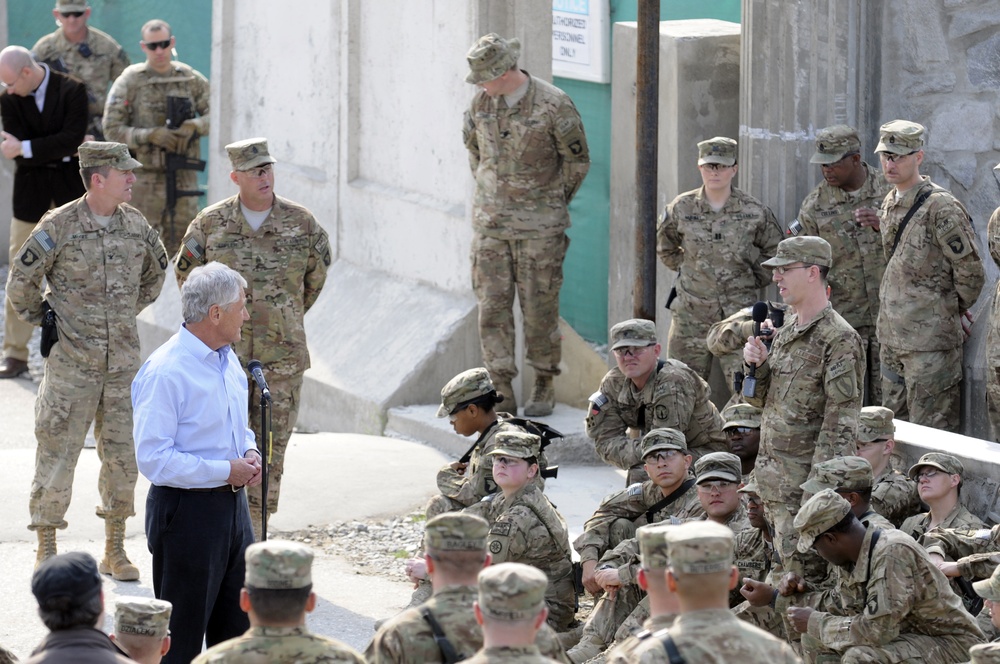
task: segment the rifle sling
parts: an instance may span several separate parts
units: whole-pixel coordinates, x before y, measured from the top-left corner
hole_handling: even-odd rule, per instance
[[[910,220],[925,201],[933,192],[933,188],[924,191],[917,196],[913,204],[901,222],[899,227],[896,232],[892,247],[889,253],[889,259],[893,256],[905,229]]]
[[[685,494],[697,481],[693,478],[687,478],[684,482],[678,489],[662,499],[649,508],[645,513],[646,519],[648,524],[654,523],[653,517],[657,512],[673,503]]]
[[[433,634],[434,639],[441,651],[445,664],[452,664],[461,661],[465,658],[457,653],[454,647],[446,636],[440,624],[433,615],[429,608],[425,606],[420,608],[421,615],[428,624]]]

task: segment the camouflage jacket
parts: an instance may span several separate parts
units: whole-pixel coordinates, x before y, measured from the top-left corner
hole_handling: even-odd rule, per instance
[[[572,544],[580,556],[581,562],[600,559],[608,551],[619,544],[611,541],[611,526],[617,519],[626,519],[633,522],[636,527],[667,520],[672,518],[681,521],[704,516],[704,509],[699,501],[696,488],[693,484],[670,504],[661,508],[653,514],[652,522],[646,519],[646,512],[665,498],[661,488],[649,480],[629,486],[624,490],[608,495],[595,512],[584,524],[584,531]],[[680,490],[679,486],[674,493]]]
[[[733,563],[739,571],[741,580],[748,577],[758,581],[765,581],[773,566],[779,562],[772,542],[765,540],[763,531],[751,526],[735,533],[734,548],[734,559]],[[742,603],[744,599],[739,591],[742,582],[730,593],[730,606],[734,607]]]
[[[40,38],[31,50],[37,61],[43,61],[59,70],[74,75],[85,83],[88,95],[88,132],[100,137],[102,119],[109,87],[114,80],[119,77],[130,63],[127,53],[110,35],[98,29],[87,25],[87,39],[81,43],[72,43],[67,40],[61,28]],[[79,51],[83,44],[87,45],[90,54],[85,58]]]
[[[153,129],[166,126],[167,114],[167,96],[182,97],[191,100],[200,136],[209,134],[209,82],[202,74],[185,64],[174,61],[171,72],[159,74],[148,68],[146,63],[131,65],[114,81],[105,106],[103,123],[106,140],[126,143],[143,165],[141,172],[163,171],[165,167],[165,151],[147,140]],[[196,159],[200,154],[199,141],[191,140],[185,155]]]
[[[758,299],[759,290],[771,282],[770,271],[759,265],[774,256],[778,244],[782,239],[782,232],[771,210],[755,198],[734,187],[729,199],[719,212],[712,211],[702,187],[679,195],[665,207],[657,225],[657,253],[667,268],[681,271],[676,282],[677,299],[672,307],[674,314],[710,324]]]
[[[876,480],[873,488],[871,500],[871,508],[891,521],[895,527],[899,528],[906,519],[918,513],[921,509],[916,484],[905,475],[894,469],[890,464]]]
[[[60,352],[81,366],[100,367],[109,372],[135,371],[140,363],[136,315],[159,296],[167,262],[165,250],[157,234],[136,209],[126,204],[119,205],[106,228],[99,226],[84,197],[48,212],[37,225],[10,268],[7,284],[7,296],[18,315],[26,321],[39,326],[42,322],[43,278],[45,282],[44,299],[56,313]]]
[[[993,306],[991,310],[989,330],[987,344],[987,362],[990,367],[1000,367],[1000,281],[998,281],[993,296]],[[995,264],[1000,266],[1000,208],[997,208],[990,217],[987,230],[989,252]]]
[[[677,614],[664,614],[656,616],[651,616],[642,623],[642,630],[630,636],[619,644],[613,647],[607,651],[605,660],[606,664],[631,664],[636,661],[634,653],[638,647],[648,640],[656,633],[669,628],[675,621]]]
[[[668,359],[662,361],[662,365],[640,390],[615,366],[603,378],[598,392],[591,397],[586,424],[587,435],[594,440],[597,453],[605,462],[625,470],[642,463],[640,438],[629,438],[625,429],[631,428],[639,430],[644,434],[654,428],[667,427],[676,429],[684,433],[690,453],[695,457],[714,451],[728,451],[728,445],[722,429],[724,423],[712,400],[709,384],[681,361]]]
[[[271,212],[257,231],[252,229],[243,215],[237,195],[203,209],[188,227],[174,262],[178,285],[182,285],[193,268],[217,260],[246,277],[250,319],[242,328],[242,337],[234,346],[237,354],[245,364],[252,358],[260,359],[268,372],[287,377],[302,374],[310,365],[304,325],[304,315],[315,303],[324,285],[331,260],[328,235],[305,207],[276,195]]]
[[[357,652],[345,644],[331,638],[311,633],[305,626],[295,627],[262,627],[252,627],[243,635],[216,645],[194,659],[193,664],[217,664],[230,663],[237,664],[256,661],[278,662],[293,661],[297,664],[313,664],[343,662],[355,664],[365,664],[365,659]]]
[[[963,530],[972,529],[979,529],[984,527],[983,521],[967,510],[960,502],[949,513],[934,530],[957,529]],[[904,520],[900,530],[914,539],[926,544],[923,539],[928,532],[931,518],[930,511],[912,516]]]
[[[881,234],[872,228],[860,226],[854,219],[854,210],[861,208],[879,209],[889,188],[880,171],[862,162],[867,174],[865,182],[857,192],[849,193],[824,181],[806,196],[801,206],[798,219],[802,227],[798,235],[819,236],[831,244],[834,265],[829,272],[830,300],[835,310],[856,329],[867,326],[874,327],[878,317],[879,290],[886,263]]]
[[[900,530],[882,530],[877,543],[872,549],[871,540],[874,529],[869,529],[861,545],[859,558],[851,568],[839,568],[838,595],[829,595],[830,602],[820,605],[808,620],[808,633],[829,648],[838,651],[861,645],[877,648],[906,634],[919,634],[950,639],[957,647],[967,649],[985,638],[974,619],[965,611],[960,598],[952,591],[946,578],[929,559],[922,547]]]
[[[484,649],[478,652],[472,657],[464,661],[470,664],[492,664],[496,663],[513,664],[548,664],[556,661],[546,657],[541,653],[536,645],[521,647],[493,647]]]
[[[924,175],[921,184],[914,187],[897,202],[894,189],[885,197],[881,211],[881,230],[887,265],[881,288],[877,335],[882,344],[898,350],[925,351],[952,349],[962,346],[964,338],[959,316],[976,302],[985,281],[984,265],[977,249],[975,233],[968,212],[950,192],[934,184]],[[902,220],[919,194],[930,187],[933,192],[909,221],[892,258],[889,254]]]
[[[801,664],[801,660],[796,656],[789,645],[764,631],[738,619],[728,609],[707,609],[681,613],[667,631],[673,640],[681,656],[688,662],[763,662],[778,664]],[[667,664],[669,660],[661,640],[662,632],[644,641],[634,653],[631,662],[643,664]]]
[[[794,314],[776,334],[768,360],[757,369],[757,396],[745,400],[763,409],[759,452],[754,473],[759,487],[758,493],[764,500],[775,501],[801,498],[800,485],[809,478],[813,464],[835,457],[855,454],[858,419],[861,403],[865,357],[858,333],[829,305],[807,324],[800,327]]]
[[[567,94],[552,85],[529,75],[528,91],[513,108],[508,108],[503,97],[491,98],[484,90],[477,93],[464,117],[463,137],[476,185],[473,210],[473,227],[478,233],[501,239],[527,239],[558,235],[571,225],[567,207],[589,170],[589,151],[580,115]]]
[[[1000,563],[1000,525],[990,528],[981,527],[937,528],[926,533],[921,540],[929,554],[935,553],[947,559],[955,560],[962,576],[969,580],[989,578]]]
[[[369,664],[431,664],[445,661],[428,622],[424,618],[421,612],[423,608],[429,609],[458,655],[468,657],[481,649],[483,640],[482,631],[475,619],[472,606],[478,599],[477,586],[450,586],[437,591],[424,605],[409,608],[393,617],[378,630],[364,653]],[[543,655],[557,661],[569,663],[568,659],[556,633],[544,623],[536,635],[535,643]]]
[[[723,374],[732,390],[732,380],[735,373],[742,370],[743,364],[743,349],[748,337],[752,335],[754,330],[754,323],[752,319],[752,307],[745,307],[726,318],[711,325],[706,336],[706,344],[710,352],[719,359]]]

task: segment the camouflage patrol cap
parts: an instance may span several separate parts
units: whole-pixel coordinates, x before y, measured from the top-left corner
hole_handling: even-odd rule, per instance
[[[703,455],[696,460],[695,465],[696,484],[711,480],[721,480],[739,483],[742,478],[742,464],[740,458],[734,454],[720,451]]]
[[[903,155],[907,155],[922,149],[924,142],[923,138],[925,130],[924,126],[913,122],[902,120],[894,120],[884,124],[880,128],[880,139],[875,151],[877,153],[886,152]]]
[[[108,166],[123,171],[133,170],[142,167],[142,164],[130,155],[127,145],[115,142],[89,141],[81,144],[78,149],[79,163],[81,168]]]
[[[505,39],[494,33],[490,33],[479,38],[467,53],[466,57],[471,71],[466,78],[466,83],[477,84],[494,80],[502,75],[516,64],[520,53],[520,42],[517,38]]]
[[[880,439],[888,439],[894,437],[894,412],[890,409],[880,406],[867,406],[860,409],[857,440],[864,443],[870,443]]]
[[[990,578],[973,582],[972,586],[976,593],[983,598],[995,602],[1000,602],[1000,564],[994,570]]]
[[[89,8],[89,3],[85,0],[56,0],[55,9],[61,13],[65,13],[77,11],[82,12]]]
[[[917,463],[911,466],[907,474],[912,480],[916,481],[918,472],[921,467],[926,466],[936,468],[950,475],[955,474],[964,475],[964,465],[959,459],[949,454],[937,452],[930,452],[921,456]]]
[[[739,493],[751,493],[758,494],[758,486],[755,477],[752,471],[748,480],[744,486],[739,489]]]
[[[425,540],[427,548],[442,551],[485,551],[486,541],[490,526],[486,520],[476,515],[459,512],[448,512],[437,516],[427,522],[425,528]]]
[[[311,548],[301,543],[281,540],[268,540],[247,546],[245,555],[246,563],[245,586],[259,589],[289,589],[304,588],[311,585],[311,566],[314,554]]]
[[[167,601],[157,599],[141,597],[121,597],[116,601],[115,618],[115,633],[120,634],[129,634],[162,638],[167,635],[172,608],[172,604]]]
[[[823,489],[810,498],[799,510],[793,523],[799,534],[797,550],[802,553],[808,552],[818,536],[826,532],[841,521],[851,510],[851,506],[847,500],[831,489]]]
[[[267,139],[262,137],[257,137],[232,143],[225,146],[234,171],[248,171],[269,164],[275,163],[268,150]]]
[[[874,483],[873,471],[871,465],[865,458],[858,456],[846,456],[828,459],[813,466],[813,476],[800,486],[804,491],[815,494],[825,489],[852,491],[863,491],[871,489]]]
[[[674,526],[667,532],[666,537],[670,567],[675,573],[686,574],[704,574],[730,571],[732,566],[734,542],[734,535],[730,528],[711,521],[691,521]]]
[[[102,582],[95,559],[89,554],[77,551],[54,556],[44,561],[33,573],[31,585],[32,592],[42,610],[67,612],[83,606],[101,590]]]
[[[641,565],[643,569],[649,570],[656,569],[666,569],[669,565],[669,558],[667,552],[667,543],[666,534],[675,525],[669,523],[659,523],[642,526],[636,530],[636,536],[638,541]]]
[[[747,427],[759,429],[761,424],[762,409],[756,407],[746,403],[736,403],[725,408],[721,414],[725,422],[723,430],[730,428],[741,427]]]
[[[681,432],[675,429],[669,428],[655,428],[644,435],[641,441],[641,453],[643,459],[653,453],[660,450],[679,450],[686,453],[688,449],[685,435]]]
[[[854,128],[847,125],[835,125],[820,130],[816,137],[816,150],[809,163],[820,164],[832,164],[839,161],[849,154],[860,153],[861,148],[858,133]]]
[[[832,267],[832,250],[830,244],[823,238],[812,236],[797,236],[782,240],[778,245],[776,255],[760,265],[767,267],[778,267],[792,264],[797,262],[828,267]]]
[[[972,646],[969,651],[970,658],[970,664],[1000,664],[1000,643],[991,642]]]
[[[441,404],[437,412],[437,417],[441,418],[449,416],[462,404],[495,391],[495,387],[487,370],[481,367],[465,371],[452,378],[441,390]]]
[[[519,563],[506,562],[490,566],[481,571],[478,576],[479,597],[478,604],[483,614],[493,619],[503,621],[517,621],[528,620],[537,616],[545,604],[545,594],[548,584],[548,578],[546,574],[535,567]]]
[[[486,455],[501,455],[525,459],[532,457],[538,458],[540,451],[541,438],[533,434],[521,431],[500,431],[495,435],[496,447]]]
[[[736,141],[730,138],[719,136],[698,143],[699,156],[698,165],[711,164],[719,164],[725,166],[731,166],[735,164],[737,160],[737,151],[738,145]]]
[[[644,347],[657,343],[655,324],[653,321],[642,319],[630,319],[618,323],[611,328],[610,333],[612,351],[625,347]]]

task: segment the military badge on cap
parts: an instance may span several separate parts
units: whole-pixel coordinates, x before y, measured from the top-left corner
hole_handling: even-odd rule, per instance
[[[56,0],[55,9],[61,13],[78,12],[83,12],[90,7],[86,0]]]
[[[686,453],[688,449],[685,435],[681,432],[675,429],[667,428],[656,428],[647,433],[642,439],[641,444],[641,453],[643,458],[661,450],[679,450]]]
[[[861,147],[857,132],[854,128],[847,125],[836,125],[822,129],[816,136],[816,150],[809,162],[816,164],[834,164],[850,154],[860,153]]]
[[[610,331],[610,340],[612,351],[625,347],[644,347],[657,343],[655,325],[653,321],[642,319],[629,319],[613,326]]]
[[[266,165],[275,163],[275,161],[269,154],[266,138],[258,137],[235,142],[225,146],[234,171],[248,171]]]
[[[799,262],[827,267],[832,267],[832,250],[830,244],[822,238],[813,236],[798,236],[785,239],[780,242],[775,256],[760,265],[767,267],[779,267]]]
[[[813,545],[817,537],[824,533],[844,519],[851,510],[850,503],[832,489],[824,489],[813,496],[801,507],[793,522],[799,534],[797,550],[802,553],[808,552]]]
[[[666,536],[670,567],[676,574],[704,574],[730,571],[732,566],[734,534],[730,528],[711,521],[695,521],[680,524],[669,529]]]
[[[89,141],[80,145],[78,149],[79,163],[81,168],[108,166],[123,171],[133,170],[142,166],[140,162],[133,158],[129,152],[127,145],[122,143]]]
[[[761,425],[762,410],[756,407],[746,403],[737,403],[726,407],[721,414],[725,422],[722,430],[738,427],[746,427],[759,429]]]
[[[902,120],[894,120],[880,126],[880,139],[875,151],[876,153],[885,152],[902,155],[908,155],[921,149],[924,144],[924,136],[925,128],[918,123]]]
[[[172,608],[172,603],[158,599],[139,597],[121,597],[116,601],[115,618],[115,632],[119,634],[133,634],[139,636],[157,637],[162,638],[167,635]]]
[[[548,584],[548,578],[545,573],[534,567],[519,563],[500,563],[486,568],[478,575],[479,595],[478,605],[483,614],[496,620],[505,621],[517,621],[528,620],[537,616],[545,604],[545,594]]]
[[[437,412],[437,417],[446,417],[453,413],[458,407],[467,402],[495,391],[495,387],[487,369],[479,367],[465,371],[452,378],[441,390],[441,404]]]
[[[737,160],[737,149],[738,145],[736,141],[730,138],[724,137],[715,137],[698,143],[699,156],[698,165],[711,164],[719,164],[725,166],[733,166]]]
[[[466,57],[471,71],[466,78],[466,82],[476,84],[487,82],[496,79],[512,68],[517,62],[520,52],[520,42],[517,38],[505,39],[494,32],[481,37],[469,50]]]
[[[308,546],[295,542],[279,540],[268,540],[247,546],[245,556],[246,562],[245,585],[256,589],[289,589],[304,588],[311,585],[311,566],[314,554]]]

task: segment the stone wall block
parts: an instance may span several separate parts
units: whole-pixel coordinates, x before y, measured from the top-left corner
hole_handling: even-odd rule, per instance
[[[969,151],[974,153],[984,149],[984,138],[994,136],[994,109],[991,103],[967,100],[939,104],[924,124],[928,128],[927,143],[932,149],[952,152]]]
[[[980,6],[971,7],[952,13],[948,33],[949,39],[956,39],[982,30],[989,29],[993,30],[1000,22],[1000,3],[990,2]]]
[[[1000,43],[1000,34],[994,34],[988,38],[975,44],[967,50],[967,69],[970,83],[984,89],[1000,90]]]

